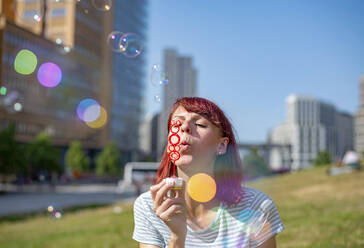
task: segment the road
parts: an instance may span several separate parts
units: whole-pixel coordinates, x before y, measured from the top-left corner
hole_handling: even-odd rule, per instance
[[[68,207],[75,206],[79,206],[91,204],[110,204],[118,202],[132,203],[135,199],[135,193],[131,191],[122,193],[118,193],[115,186],[87,185],[85,186],[58,186],[54,188],[44,187],[43,188],[37,187],[28,187],[20,192],[13,189],[9,188],[7,194],[0,195],[0,216],[35,212],[46,211],[47,207],[51,205],[58,210]]]

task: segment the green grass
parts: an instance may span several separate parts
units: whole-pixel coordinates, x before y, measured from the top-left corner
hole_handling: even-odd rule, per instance
[[[326,171],[327,167],[321,167],[288,175],[272,178],[249,184],[249,186],[259,189],[268,194],[272,197],[276,204],[286,229],[286,230],[277,236],[277,240],[278,246],[282,248],[289,247],[295,247],[299,248],[308,247],[316,248],[321,247],[348,247],[352,248],[357,247],[364,247],[364,171],[349,174],[334,176],[327,176]]]
[[[337,248],[344,247],[364,247],[364,171],[337,176],[326,176],[326,166],[292,174],[271,178],[248,184],[252,187],[257,188],[270,195],[276,204],[286,229],[277,238],[278,247],[316,248],[321,247]],[[23,218],[4,218],[0,220],[0,247],[42,248],[65,247],[69,248],[78,247],[126,247],[138,247],[136,242],[132,241],[133,221],[132,207],[119,204],[124,209],[119,215],[113,212],[113,206],[85,209],[72,209],[64,212],[62,219],[56,220],[44,215],[37,214]]]

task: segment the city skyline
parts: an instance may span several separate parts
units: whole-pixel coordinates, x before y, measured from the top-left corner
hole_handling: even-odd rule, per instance
[[[297,2],[288,1],[251,3],[234,1],[232,5],[223,5],[217,1],[212,1],[207,5],[201,1],[185,2],[156,0],[150,4],[148,56],[148,72],[150,72],[152,64],[161,62],[163,48],[176,48],[180,54],[193,57],[196,68],[199,72],[197,95],[211,99],[221,107],[231,120],[240,142],[264,142],[270,130],[285,120],[285,99],[289,94],[309,95],[334,105],[338,110],[355,114],[359,104],[359,79],[364,73],[364,32],[360,26],[364,19],[361,13],[364,8],[364,3],[359,1],[322,1],[318,3],[313,1]],[[146,92],[146,114],[158,112],[162,105],[154,102],[149,80]]]

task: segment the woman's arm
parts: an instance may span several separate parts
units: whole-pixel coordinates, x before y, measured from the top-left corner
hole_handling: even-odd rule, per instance
[[[276,248],[276,242],[275,235],[269,239],[262,244],[263,245],[258,246],[258,248]]]
[[[161,247],[154,245],[142,243],[139,243],[139,248],[161,248]]]

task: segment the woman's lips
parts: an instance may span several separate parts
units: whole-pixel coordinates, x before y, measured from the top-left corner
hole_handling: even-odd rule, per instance
[[[181,147],[181,152],[188,150],[191,146],[191,145],[187,143],[183,143],[179,146]]]

